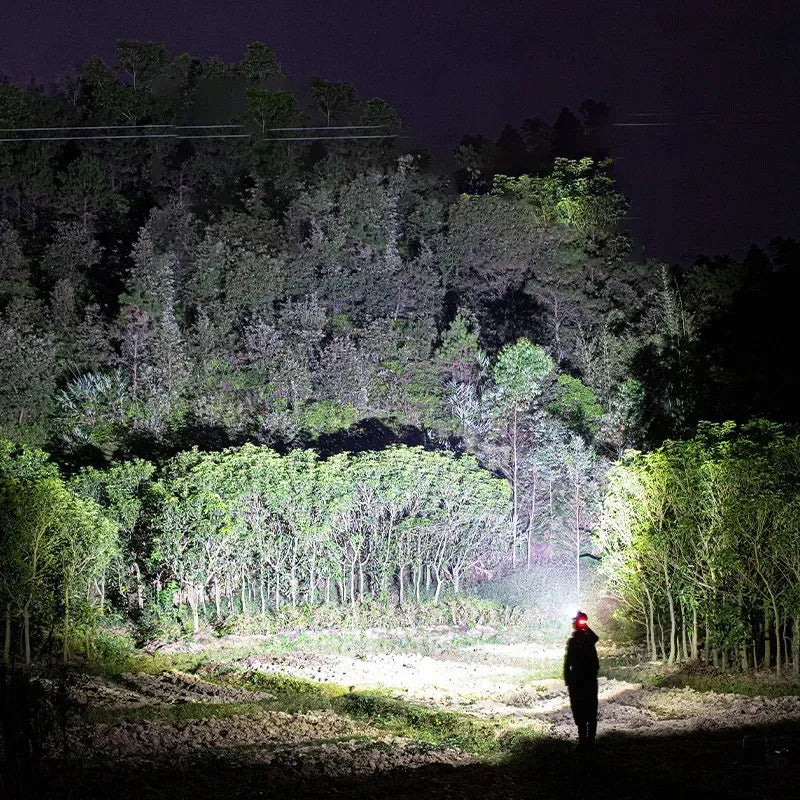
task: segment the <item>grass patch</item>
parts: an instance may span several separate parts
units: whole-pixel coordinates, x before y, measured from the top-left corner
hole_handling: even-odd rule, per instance
[[[93,707],[86,709],[84,718],[93,723],[119,724],[123,722],[130,723],[139,723],[147,721],[165,721],[177,723],[200,719],[225,718],[236,716],[261,716],[267,709],[267,703],[251,702],[217,703],[187,702],[170,704],[150,704],[126,708],[115,708]]]
[[[466,715],[432,709],[386,696],[376,692],[352,692],[337,698],[334,704],[335,711],[398,736],[427,742],[443,746],[454,746],[474,753],[486,755],[497,751],[499,726],[495,723],[476,720]]]
[[[750,696],[780,697],[785,696],[800,696],[800,683],[787,679],[782,679],[774,675],[766,675],[762,673],[748,674],[737,674],[709,672],[705,673],[679,671],[674,673],[653,676],[647,681],[651,685],[663,688],[689,688],[701,692],[732,693]]]
[[[260,708],[290,712],[329,709],[338,714],[398,736],[435,745],[456,747],[477,755],[503,758],[518,750],[521,741],[542,736],[541,732],[533,728],[519,729],[510,734],[498,721],[480,720],[466,714],[434,709],[392,697],[385,692],[375,691],[353,692],[335,684],[319,683],[280,674],[231,670],[208,678],[229,685],[267,692],[273,695],[276,699],[257,704]]]
[[[765,672],[745,673],[720,670],[701,663],[670,665],[651,663],[633,663],[628,659],[601,659],[600,676],[661,688],[679,689],[689,688],[699,692],[709,692],[771,697],[800,696],[800,682],[795,678]]]

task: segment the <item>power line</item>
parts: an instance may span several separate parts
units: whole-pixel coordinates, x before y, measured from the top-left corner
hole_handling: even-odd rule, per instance
[[[230,138],[251,138],[251,134],[211,134],[207,135],[197,134],[111,134],[103,136],[56,136],[52,137],[0,138],[0,142],[38,142],[56,141],[95,140],[100,141],[112,139],[146,139],[150,138],[173,139],[207,139]]]
[[[125,125],[80,126],[35,127],[5,128],[0,128],[0,132],[25,132],[48,131],[89,130],[116,130],[146,128],[196,129],[237,128],[243,127],[238,124],[229,124],[199,125],[185,125],[178,126],[171,124],[147,124]]]
[[[259,141],[269,141],[273,142],[286,141],[306,141],[329,140],[339,140],[368,139],[403,138],[410,138],[408,137],[401,137],[396,134],[380,134],[378,135],[365,135],[343,136],[326,136],[304,137],[287,137],[265,138],[257,140]]]
[[[125,130],[143,128],[167,128],[175,130],[212,129],[243,128],[241,124],[232,123],[228,124],[190,125],[158,124],[116,125],[92,126],[27,127],[13,128],[0,128],[0,132],[76,131],[87,130]],[[346,126],[318,126],[276,127],[267,128],[263,130],[277,132],[284,131],[339,130],[356,130],[385,128],[385,125],[348,125]]]
[[[289,131],[322,130],[346,130],[369,129],[375,129],[388,127],[385,125],[350,125],[348,126],[312,126],[290,127],[285,127],[265,128],[264,131]]]
[[[199,134],[195,135],[191,134],[171,133],[167,134],[112,134],[101,136],[64,136],[42,137],[16,137],[0,138],[0,143],[22,142],[20,143],[64,141],[101,141],[119,139],[195,139],[202,140],[255,138],[250,134]],[[271,142],[290,141],[346,140],[363,139],[408,138],[400,137],[396,134],[387,133],[372,135],[290,137],[279,137],[259,138],[255,141],[267,141]]]

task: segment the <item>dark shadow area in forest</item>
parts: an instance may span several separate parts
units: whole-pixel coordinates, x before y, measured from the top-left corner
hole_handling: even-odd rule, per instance
[[[390,427],[380,420],[373,418],[367,418],[344,430],[319,435],[313,442],[314,448],[324,457],[343,452],[355,452],[378,451],[397,444],[412,446],[421,446],[426,444],[426,439],[423,431],[416,427],[405,425]]]

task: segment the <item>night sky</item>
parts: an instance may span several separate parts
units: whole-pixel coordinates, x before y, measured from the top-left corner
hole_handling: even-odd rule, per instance
[[[667,127],[613,127],[612,145],[622,186],[632,202],[630,225],[649,256],[684,262],[701,252],[742,256],[751,242],[765,244],[773,235],[800,236],[800,161],[797,156],[800,122],[796,93],[800,83],[800,5],[796,0],[651,2],[634,0],[580,1],[547,0],[460,2],[453,0],[348,0],[344,2],[289,0],[285,2],[182,0],[3,0],[0,30],[0,70],[14,80],[51,82],[93,54],[113,62],[113,41],[122,38],[164,42],[173,56],[185,51],[203,59],[211,54],[236,62],[248,41],[261,40],[273,49],[298,89],[310,74],[355,82],[362,97],[382,96],[395,107],[412,135],[438,152],[449,153],[464,133],[482,133],[496,138],[503,124],[537,116],[551,122],[563,104],[575,108],[588,97],[609,103],[618,122],[653,120],[675,122]],[[646,112],[659,117],[633,117]]]

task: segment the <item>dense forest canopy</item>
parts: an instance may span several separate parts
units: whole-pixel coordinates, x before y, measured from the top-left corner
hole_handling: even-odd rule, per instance
[[[704,257],[685,270],[634,258],[623,226],[628,204],[615,187],[612,162],[599,134],[607,108],[594,100],[561,112],[552,125],[535,118],[503,129],[497,140],[465,135],[448,172],[425,150],[407,150],[401,122],[386,100],[360,98],[356,86],[315,76],[298,89],[265,44],[252,43],[237,64],[170,55],[157,43],[119,42],[113,67],[93,58],[54,88],[0,84],[0,431],[6,439],[2,465],[4,521],[0,580],[9,654],[13,627],[42,641],[58,620],[67,651],[71,618],[85,620],[110,604],[132,615],[163,604],[187,605],[197,628],[198,606],[246,614],[277,606],[396,596],[402,604],[458,590],[475,574],[557,561],[580,566],[597,525],[609,466],[629,447],[651,450],[669,439],[691,438],[699,421],[767,417],[782,424],[797,422],[797,372],[787,368],[781,344],[794,338],[800,245],[777,238],[765,252],[754,247],[742,262]],[[674,616],[675,594],[636,570],[619,591],[643,618],[649,646],[655,647],[654,611],[645,589]],[[688,576],[678,598],[696,650],[698,612],[720,642],[713,603],[725,602]],[[783,631],[790,611],[765,597],[759,608],[737,607],[757,626]],[[612,472],[647,470],[651,453]],[[676,658],[676,627],[663,651]]]

